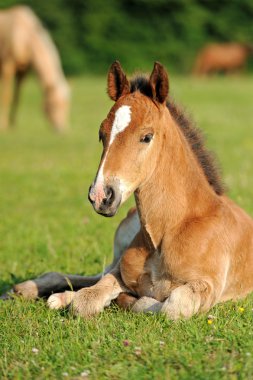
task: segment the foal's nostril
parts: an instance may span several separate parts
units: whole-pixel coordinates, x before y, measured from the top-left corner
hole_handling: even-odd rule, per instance
[[[112,206],[116,198],[116,193],[112,186],[107,186],[103,187],[101,186],[98,188],[93,184],[89,187],[88,198],[91,203],[96,210],[101,210],[99,211],[107,210]]]
[[[106,192],[105,190],[108,201],[109,200],[113,197],[114,193],[114,192],[112,187],[106,187]]]
[[[115,198],[115,192],[113,188],[109,186],[107,186],[105,190],[106,199],[105,197],[104,202],[104,204],[111,205],[113,202]]]

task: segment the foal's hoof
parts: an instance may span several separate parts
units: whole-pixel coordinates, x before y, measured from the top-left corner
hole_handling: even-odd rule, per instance
[[[154,312],[158,312],[161,310],[162,304],[162,303],[153,298],[144,296],[145,297],[140,298],[134,305],[133,304],[132,311],[137,313],[141,312],[145,313]]]
[[[47,303],[47,304],[50,309],[54,309],[56,310],[66,308],[71,302],[73,298],[75,293],[71,291],[66,291],[63,293],[57,293],[53,294],[48,298]]]
[[[30,280],[14,285],[12,289],[9,291],[0,296],[0,299],[5,300],[15,299],[15,296],[20,296],[26,299],[33,300],[31,299],[36,299],[38,296],[38,290],[37,286],[34,281]]]
[[[36,299],[38,296],[38,288],[35,282],[31,280],[27,280],[29,281],[26,281],[16,285],[14,285],[13,290],[15,294],[23,297],[26,299]]]
[[[15,296],[20,296],[24,298],[29,300],[36,299],[38,296],[38,288],[35,282],[31,280],[29,280],[15,285],[14,284],[13,288],[9,291],[0,296],[0,299],[5,300],[15,299]]]
[[[99,299],[99,294],[95,289],[89,288],[84,288],[75,293],[75,295],[72,302],[70,306],[71,311],[74,315],[79,316],[86,318],[90,317],[96,314],[97,314],[103,310],[103,304]]]

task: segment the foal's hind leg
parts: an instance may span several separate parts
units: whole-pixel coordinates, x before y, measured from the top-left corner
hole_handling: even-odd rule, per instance
[[[47,297],[54,292],[63,292],[67,290],[78,290],[84,287],[88,287],[93,285],[101,279],[101,274],[94,276],[84,276],[63,274],[55,272],[49,272],[35,279],[26,281],[16,285],[14,285],[13,289],[8,293],[1,296],[2,300],[3,299],[11,298],[12,294],[19,295],[27,299],[35,299],[39,297]]]
[[[22,283],[15,285],[11,291],[1,296],[0,299],[7,299],[12,298],[12,294],[20,295],[27,299],[35,299],[39,297],[48,297],[53,293],[57,293],[73,290],[77,290],[94,285],[101,279],[102,274],[87,277],[75,275],[67,275],[55,272],[49,272],[35,279],[26,281]],[[106,274],[116,266],[121,256],[132,240],[140,228],[140,224],[137,212],[136,210],[130,210],[126,218],[122,220],[115,234],[114,243],[114,258],[112,264],[107,267],[103,274]],[[59,302],[63,303],[62,307],[66,307],[66,303],[65,296],[60,295],[58,303],[54,303],[59,309]]]

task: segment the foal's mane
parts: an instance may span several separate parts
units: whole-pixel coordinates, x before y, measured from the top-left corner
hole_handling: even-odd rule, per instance
[[[214,154],[205,147],[204,140],[202,133],[198,128],[196,128],[192,120],[184,113],[182,109],[177,106],[171,99],[168,99],[166,104],[172,116],[176,123],[183,133],[198,161],[210,185],[218,195],[222,195],[224,192],[224,187],[220,176],[220,172],[215,159]],[[152,92],[148,77],[144,75],[138,75],[131,79],[130,84],[130,89],[131,93],[138,91],[145,95],[150,97],[152,96]]]

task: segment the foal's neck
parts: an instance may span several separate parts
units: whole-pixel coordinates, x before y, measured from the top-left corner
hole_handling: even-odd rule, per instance
[[[147,240],[156,250],[161,245],[165,234],[175,234],[183,223],[189,220],[199,218],[207,214],[218,202],[218,197],[209,184],[202,169],[184,136],[169,114],[165,118],[169,125],[164,127],[165,133],[163,141],[160,150],[161,154],[157,162],[156,168],[149,179],[135,191],[135,196],[143,233],[147,236]]]

